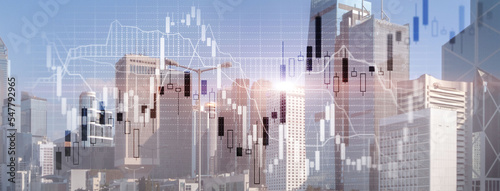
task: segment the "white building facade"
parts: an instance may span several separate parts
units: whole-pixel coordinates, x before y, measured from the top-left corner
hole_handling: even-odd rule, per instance
[[[269,119],[269,143],[266,150],[266,181],[268,190],[306,190],[305,183],[307,179],[306,172],[305,133],[305,104],[304,89],[293,87],[287,87],[286,89],[269,91],[268,96],[267,108]],[[274,111],[278,112],[275,119],[272,116]]]
[[[40,160],[41,171],[40,175],[43,176],[50,175],[54,174],[54,170],[55,166],[54,161],[55,161],[54,156],[54,149],[55,145],[51,142],[45,142],[39,144],[40,152],[39,160]],[[47,180],[42,179],[42,182],[47,182]]]
[[[456,172],[457,164],[457,146],[456,111],[431,108],[413,112],[413,121],[408,121],[408,114],[403,114],[381,119],[380,154],[380,162],[379,166],[380,176],[380,190],[430,190],[451,191],[457,189],[457,176]]]
[[[411,119],[411,112],[427,108],[436,108],[457,111],[457,190],[469,190],[472,182],[472,168],[470,164],[472,163],[472,113],[473,108],[472,83],[466,82],[440,80],[426,74],[414,80],[404,81],[398,83],[398,103],[399,109],[398,113],[410,113],[409,119]]]

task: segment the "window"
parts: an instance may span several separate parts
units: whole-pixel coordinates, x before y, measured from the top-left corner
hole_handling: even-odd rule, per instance
[[[191,185],[186,185],[186,191],[191,191]]]

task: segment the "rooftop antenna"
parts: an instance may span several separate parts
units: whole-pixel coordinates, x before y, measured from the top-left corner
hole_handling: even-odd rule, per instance
[[[388,17],[384,11],[383,5],[384,6],[383,0],[381,0],[381,20],[385,20],[389,22],[390,22],[390,18]]]
[[[369,12],[364,5],[364,0],[362,0],[361,13],[361,18],[364,18],[362,19],[369,17],[370,17]],[[367,14],[368,15],[365,15],[365,11]]]
[[[362,18],[364,18],[364,0],[362,0],[361,13]]]
[[[362,0],[361,13],[362,18],[364,18],[364,11],[365,9],[364,4],[364,0]]]

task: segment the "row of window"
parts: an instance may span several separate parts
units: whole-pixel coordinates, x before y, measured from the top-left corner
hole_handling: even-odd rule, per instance
[[[155,71],[156,67],[139,66],[135,65],[130,65],[129,71],[132,73],[139,74],[155,74]]]

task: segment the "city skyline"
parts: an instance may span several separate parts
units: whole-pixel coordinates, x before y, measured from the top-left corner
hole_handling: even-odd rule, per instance
[[[492,42],[499,36],[500,3],[493,0],[463,0],[448,2],[422,0],[412,1],[328,0],[255,2],[241,1],[179,1],[168,4],[161,2],[76,2],[57,0],[41,0],[38,4],[20,12],[8,11],[7,16],[19,16],[18,23],[1,19],[0,40],[0,91],[3,104],[0,135],[0,190],[76,190],[80,189],[139,190],[469,190],[500,190],[498,144],[495,136],[498,132],[500,67],[496,67],[500,47]],[[449,6],[450,10],[438,11],[440,6]],[[19,7],[7,1],[14,8]]]

